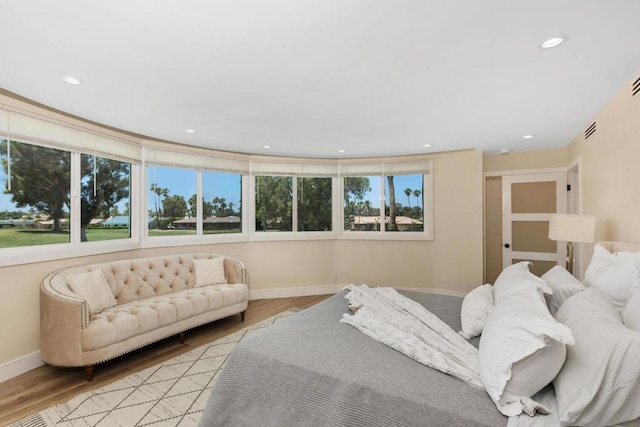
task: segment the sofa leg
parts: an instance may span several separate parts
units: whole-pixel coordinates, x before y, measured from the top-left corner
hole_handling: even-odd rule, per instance
[[[244,322],[245,318],[245,316],[246,310],[240,313],[241,315],[241,322]]]
[[[186,331],[184,331],[179,334],[179,336],[180,344],[184,344],[186,337]]]
[[[92,381],[93,377],[94,377],[95,365],[88,365],[84,367],[86,379],[88,381]]]

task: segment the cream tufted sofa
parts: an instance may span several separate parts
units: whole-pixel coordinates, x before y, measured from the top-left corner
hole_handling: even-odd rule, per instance
[[[182,342],[188,329],[239,313],[243,321],[249,297],[245,268],[242,262],[234,258],[224,256],[224,274],[228,284],[194,287],[196,280],[193,260],[215,258],[222,255],[203,253],[188,254],[126,260],[66,268],[49,274],[42,282],[40,290],[40,338],[42,360],[51,365],[65,367],[84,367],[88,381],[93,378],[94,365],[103,362],[167,337],[179,334]],[[72,292],[67,280],[67,275],[90,272],[100,268],[118,304],[92,316],[85,300]]]

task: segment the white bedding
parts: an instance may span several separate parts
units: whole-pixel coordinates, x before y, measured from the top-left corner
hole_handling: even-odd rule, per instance
[[[477,389],[484,389],[479,377],[478,364],[478,350],[474,347],[436,316],[417,303],[399,294],[392,288],[371,288],[366,285],[355,286],[351,285],[346,288],[350,291],[345,297],[357,310],[354,315],[344,314],[340,322],[353,326],[368,336],[393,348],[425,365],[460,379]]]
[[[371,288],[366,285],[355,286],[351,284],[345,297],[355,312],[354,315],[344,314],[340,322],[351,325],[375,340],[387,345],[427,366],[455,377],[476,388],[485,390],[480,378],[478,364],[478,350],[436,316],[414,301],[400,294],[392,288]],[[517,403],[520,410],[532,416],[538,411],[547,412],[546,408],[529,398],[523,398]],[[514,405],[510,405],[510,413],[506,414],[504,405],[495,404],[504,415],[512,415]]]

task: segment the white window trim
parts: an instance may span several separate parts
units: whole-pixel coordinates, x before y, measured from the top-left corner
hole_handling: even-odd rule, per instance
[[[373,162],[363,159],[336,160],[286,159],[279,161],[265,160],[261,157],[240,155],[211,154],[208,150],[191,147],[170,147],[108,132],[96,131],[93,127],[72,124],[34,113],[9,110],[0,110],[0,131],[4,136],[22,142],[70,151],[72,161],[70,242],[50,245],[38,245],[0,249],[0,266],[4,266],[155,247],[172,247],[262,241],[313,240],[434,240],[434,227],[433,160],[426,158],[401,161]],[[196,193],[202,194],[202,170],[209,170],[242,174],[241,201],[242,233],[204,234],[201,221],[202,199],[198,199],[196,235],[148,237],[147,165],[151,164],[173,166],[197,170]],[[424,177],[424,232],[387,232],[383,229],[379,232],[344,231],[343,171],[351,170],[361,173],[377,171],[371,175],[386,174],[422,173]],[[278,175],[332,177],[332,231],[297,231],[297,201],[297,184],[294,188],[294,221],[290,232],[265,233],[255,231],[255,175],[251,173],[253,168],[261,172]],[[80,243],[80,152],[131,163],[130,208],[130,238]],[[11,119],[17,132],[11,133]],[[152,156],[160,158],[161,162],[154,162]],[[53,135],[50,141],[46,139],[48,132]],[[384,188],[381,187],[382,199],[384,204]],[[33,124],[34,134],[28,137]]]

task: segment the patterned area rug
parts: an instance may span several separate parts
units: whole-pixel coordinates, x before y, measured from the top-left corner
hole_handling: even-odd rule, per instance
[[[57,426],[61,427],[94,426],[110,427],[175,426],[197,426],[205,407],[217,374],[231,352],[240,341],[255,331],[269,326],[282,319],[296,314],[297,310],[289,310],[284,312],[184,354],[142,371],[128,376],[109,385],[80,395],[65,403],[46,409],[19,422],[11,427],[46,427]]]

